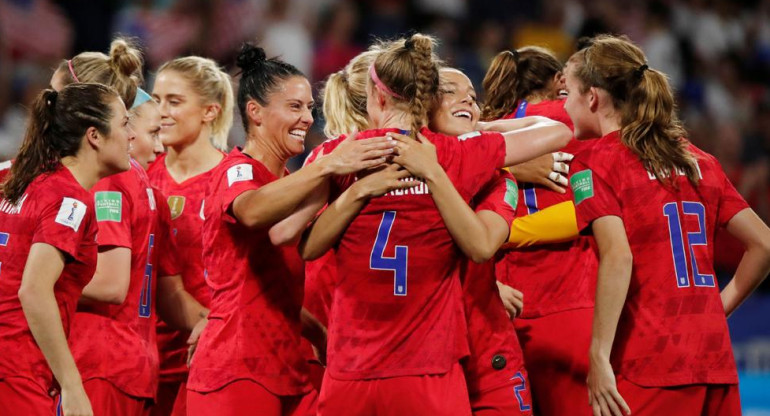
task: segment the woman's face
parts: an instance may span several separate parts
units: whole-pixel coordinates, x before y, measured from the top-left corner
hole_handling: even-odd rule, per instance
[[[154,161],[159,154],[163,152],[163,147],[160,140],[159,135],[161,127],[161,117],[158,104],[153,101],[147,101],[136,108],[132,110],[130,124],[136,136],[132,146],[131,156],[146,169],[149,164]]]
[[[110,122],[110,133],[105,137],[99,149],[98,157],[103,171],[112,174],[128,170],[130,167],[130,154],[132,145],[135,135],[129,122],[129,116],[121,98],[115,97],[110,104],[112,115]]]
[[[159,134],[161,142],[166,146],[172,146],[189,144],[197,140],[208,123],[205,118],[207,110],[207,106],[200,95],[193,87],[191,83],[179,72],[172,70],[166,70],[158,73],[152,92],[153,99],[159,104],[161,120],[161,128]]]
[[[601,137],[601,132],[596,113],[591,110],[591,96],[593,93],[591,89],[581,93],[583,85],[574,73],[574,64],[568,63],[565,71],[566,75],[565,80],[567,95],[564,106],[574,125],[574,134],[577,139],[588,139]]]
[[[469,78],[459,71],[454,69],[442,69],[440,73],[439,102],[431,114],[430,127],[434,131],[449,135],[458,136],[473,131],[480,116],[480,109],[477,102],[475,90]]]
[[[271,146],[277,149],[279,154],[290,157],[300,154],[304,151],[305,138],[314,120],[312,114],[314,104],[311,85],[304,76],[293,76],[280,82],[274,91],[269,95],[267,105],[260,107],[259,125],[256,126],[260,140],[269,140]]]

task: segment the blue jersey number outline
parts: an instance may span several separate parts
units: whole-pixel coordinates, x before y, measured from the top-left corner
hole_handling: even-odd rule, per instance
[[[408,246],[396,245],[394,257],[385,257],[384,252],[387,246],[391,231],[396,218],[396,211],[385,211],[378,229],[376,238],[370,256],[370,269],[377,270],[393,271],[394,275],[394,288],[393,292],[395,296],[407,296],[407,276],[408,254]]]
[[[690,280],[686,256],[681,219],[677,202],[666,203],[663,207],[663,215],[667,218],[672,255],[678,288],[689,287],[691,279],[695,287],[715,287],[715,275],[700,273],[692,246],[704,246],[708,244],[705,220],[706,213],[704,205],[700,202],[682,201],[682,214],[687,215],[694,215],[698,218],[699,229],[695,232],[687,232],[688,248],[693,276]]]
[[[521,382],[513,388],[516,399],[517,399],[520,411],[524,412],[531,410],[531,406],[525,402],[523,397],[521,396],[521,392],[526,391],[527,387],[526,385],[526,381],[521,372],[518,372],[510,379],[513,380],[517,379]]]
[[[154,246],[154,234],[150,234],[148,244],[148,251],[144,277],[140,297],[139,307],[138,309],[139,317],[145,318],[149,318],[151,315],[152,291],[152,286],[151,288],[152,280],[153,266],[151,263],[152,253]]]

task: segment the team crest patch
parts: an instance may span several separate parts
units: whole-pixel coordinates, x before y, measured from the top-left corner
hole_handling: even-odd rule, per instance
[[[583,201],[594,196],[594,188],[592,176],[592,172],[589,168],[572,175],[570,179],[570,185],[573,191],[575,204],[578,205]]]
[[[506,191],[504,199],[505,202],[512,207],[515,212],[518,202],[518,187],[515,181],[510,179],[506,179]]]
[[[176,219],[181,216],[184,210],[186,199],[184,196],[169,196],[168,199],[168,203],[171,214],[171,218],[172,220]]]
[[[122,193],[113,191],[100,191],[95,193],[95,206],[97,221],[100,222],[106,221],[121,222],[122,218]]]
[[[149,206],[151,211],[157,210],[156,209],[156,201],[154,195],[154,194],[151,188],[146,188],[146,190],[148,197]]]
[[[458,136],[457,138],[462,141],[469,139],[474,138],[481,136],[481,132],[479,131],[474,131]]]
[[[86,205],[81,201],[72,198],[64,197],[57,215],[55,219],[55,222],[71,228],[77,232],[86,212]]]
[[[232,184],[237,182],[251,180],[253,179],[252,165],[248,164],[240,164],[230,167],[227,172],[228,182],[228,186],[232,186]]]

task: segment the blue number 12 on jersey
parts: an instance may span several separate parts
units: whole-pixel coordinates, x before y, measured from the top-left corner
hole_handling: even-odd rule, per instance
[[[393,271],[394,275],[394,296],[407,296],[407,278],[408,246],[395,246],[395,257],[385,257],[384,253],[387,246],[389,237],[396,217],[396,211],[385,211],[382,218],[372,250],[370,257],[370,268],[374,270],[380,270]]]
[[[686,259],[685,246],[683,236],[682,223],[676,201],[663,205],[663,213],[667,218],[674,265],[677,282],[677,286],[681,288],[690,286],[690,278]],[[682,212],[686,215],[696,215],[700,229],[696,232],[687,232],[688,248],[693,275],[692,279],[694,286],[715,287],[714,275],[700,274],[698,268],[693,246],[708,245],[705,221],[705,207],[699,202],[682,201]]]

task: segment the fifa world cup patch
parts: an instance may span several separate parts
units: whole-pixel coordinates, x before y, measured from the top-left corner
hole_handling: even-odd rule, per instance
[[[594,186],[592,176],[592,172],[589,168],[572,175],[570,179],[570,185],[573,191],[575,204],[578,205],[583,201],[594,196]]]
[[[462,141],[473,138],[480,137],[482,132],[478,131],[473,131],[456,137],[461,141]]]
[[[114,191],[100,191],[95,193],[95,203],[96,217],[98,222],[108,221],[117,222],[121,222],[122,218],[122,193]]]
[[[228,186],[232,186],[232,184],[237,182],[251,180],[253,179],[252,165],[248,164],[239,164],[229,168],[227,172],[228,182]]]
[[[504,197],[504,201],[511,206],[515,212],[518,202],[518,188],[517,183],[513,180],[509,179],[505,179],[506,185],[506,192]]]
[[[77,232],[86,212],[86,205],[81,201],[72,198],[64,197],[57,215],[55,219],[55,222],[71,228]]]

